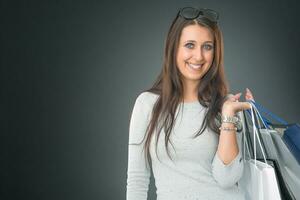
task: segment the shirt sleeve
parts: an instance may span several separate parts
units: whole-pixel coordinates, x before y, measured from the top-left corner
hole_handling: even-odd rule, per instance
[[[127,182],[126,200],[146,200],[147,198],[150,179],[150,168],[148,163],[145,159],[143,148],[146,140],[145,135],[147,126],[149,122],[149,113],[146,109],[145,103],[142,99],[142,94],[136,98],[135,104],[132,111],[129,128],[129,134],[128,157]]]
[[[212,162],[212,173],[214,178],[220,186],[220,187],[225,188],[229,188],[234,186],[239,180],[242,176],[244,167],[244,164],[242,156],[241,143],[241,134],[237,134],[237,139],[239,147],[239,152],[235,158],[228,164],[225,165],[216,152]]]

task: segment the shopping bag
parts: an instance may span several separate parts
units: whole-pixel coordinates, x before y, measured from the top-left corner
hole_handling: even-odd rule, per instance
[[[245,195],[246,200],[281,200],[278,182],[276,176],[275,171],[273,167],[267,163],[263,148],[259,136],[258,138],[258,133],[254,118],[254,105],[250,101],[251,105],[251,117],[253,132],[252,130],[254,140],[253,145],[254,146],[253,150],[254,158],[251,158],[250,150],[248,149],[249,145],[246,141],[247,136],[245,135],[246,131],[243,128],[243,143],[244,149],[243,147],[244,154],[243,152],[244,170],[243,175],[239,181],[238,184]],[[264,162],[257,160],[256,153],[256,138],[260,148],[262,152]],[[248,153],[248,159],[245,153],[246,148]]]
[[[285,143],[289,149],[295,157],[298,162],[299,166],[300,164],[300,128],[299,124],[295,124],[290,126],[284,131],[283,137],[283,141],[284,139]]]
[[[254,101],[250,101],[256,106],[259,112],[264,113],[280,124],[274,124],[269,121],[266,117],[262,116],[263,120],[267,127],[270,125],[274,127],[279,126],[284,128],[283,135],[282,139],[297,161],[300,166],[300,125],[296,123],[297,124],[289,124],[284,120],[274,114],[265,108],[261,105]]]
[[[295,158],[291,153],[288,148],[284,143],[281,136],[278,133],[277,135],[275,130],[271,131],[269,130],[270,133],[275,146],[276,152],[278,156],[278,163],[280,167],[282,174],[283,177],[286,183],[288,184],[291,191],[295,197],[295,199],[300,199],[300,166],[297,162]]]
[[[281,198],[278,187],[276,177],[274,170],[274,168],[268,164],[265,163],[257,160],[256,162],[252,159],[247,161],[244,164],[244,174],[240,181],[239,182],[240,187],[244,189],[245,199],[250,200],[255,200],[253,199],[262,200],[280,200]]]
[[[267,128],[261,115],[257,108],[258,107],[254,107],[255,111],[254,114],[258,120],[258,127],[262,127],[258,131],[266,154],[267,160],[273,162],[271,165],[275,168],[276,177],[277,177],[281,194],[282,199],[288,199],[286,200],[295,199],[300,199],[300,167],[294,157],[288,149],[281,137],[281,133],[276,130]],[[258,150],[257,154],[261,153]],[[260,124],[260,120],[261,121],[263,125]]]
[[[277,160],[267,158],[267,163],[273,167],[274,169],[277,180],[280,193],[281,199],[284,200],[296,200],[296,198],[291,190],[289,186],[283,177],[283,175],[282,170],[281,170],[277,161]],[[263,161],[262,159],[258,159],[258,160]]]

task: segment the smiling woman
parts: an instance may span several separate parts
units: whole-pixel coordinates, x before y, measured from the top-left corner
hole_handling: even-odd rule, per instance
[[[204,76],[211,66],[213,61],[214,55],[214,51],[213,46],[214,36],[208,28],[196,24],[194,25],[190,25],[186,26],[183,30],[180,38],[179,45],[177,53],[177,66],[180,72],[181,77],[184,83],[187,83],[191,86],[185,86],[184,89],[190,88],[196,91],[202,77]],[[196,99],[189,99],[189,97],[184,98],[187,101],[192,100],[196,100],[197,98],[195,95]]]
[[[224,72],[223,59],[223,42],[221,32],[217,24],[218,12],[208,9],[186,7],[180,9],[171,25],[166,40],[162,70],[153,86],[139,95],[136,99],[131,116],[129,132],[128,166],[127,177],[127,200],[146,200],[150,178],[150,167],[152,167],[156,187],[157,199],[162,200],[202,199],[221,200],[243,200],[244,196],[237,184],[243,173],[242,155],[240,149],[240,140],[237,140],[237,133],[240,122],[237,112],[251,108],[247,102],[238,102],[241,93],[234,95],[229,94]],[[253,98],[249,90],[247,90],[246,99]],[[173,148],[169,148],[170,143]]]

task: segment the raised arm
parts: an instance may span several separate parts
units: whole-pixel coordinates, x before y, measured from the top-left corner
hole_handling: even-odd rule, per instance
[[[237,133],[233,124],[231,123],[222,123],[221,127],[225,127],[231,129],[227,131],[222,129],[220,132],[219,143],[218,148],[212,163],[212,172],[213,176],[220,186],[224,188],[228,188],[236,184],[241,177],[243,172],[244,165],[242,161],[241,145],[241,141],[237,139]],[[237,112],[240,116],[242,110],[249,109],[250,107],[249,103],[245,102],[239,102],[238,100],[242,94],[241,93],[234,95],[228,95],[227,99],[222,108],[222,115],[227,116],[234,116]],[[250,90],[246,90],[246,99],[253,98],[252,94],[251,94]]]

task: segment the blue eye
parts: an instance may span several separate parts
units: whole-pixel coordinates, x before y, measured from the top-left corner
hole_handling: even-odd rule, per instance
[[[205,50],[212,50],[213,49],[213,45],[208,44],[204,44],[203,47]],[[184,47],[188,47],[186,48],[190,49],[194,48],[194,44],[192,43],[188,43],[184,45],[186,46]]]
[[[193,46],[195,44],[191,43],[187,43],[185,46],[190,49],[192,48],[189,48],[191,44]]]
[[[213,47],[212,45],[206,45],[208,44],[204,45],[204,47],[206,50],[210,50],[214,48]]]

